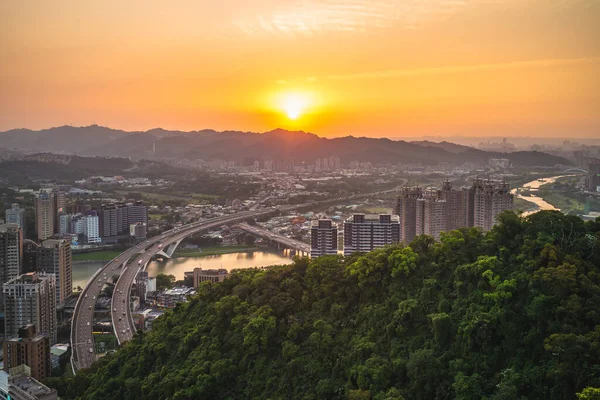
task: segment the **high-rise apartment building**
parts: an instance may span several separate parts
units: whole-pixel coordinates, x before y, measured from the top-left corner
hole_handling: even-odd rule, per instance
[[[66,197],[64,192],[53,192],[52,194],[54,197],[55,206],[54,215],[55,220],[54,225],[55,232],[53,233],[58,233],[59,225],[59,215],[65,213],[66,213]]]
[[[502,211],[513,209],[514,195],[510,193],[510,189],[508,183],[501,181],[495,181],[487,179],[478,179],[474,180],[471,190],[473,197],[473,226],[479,227],[488,232],[494,225],[497,217]]]
[[[119,233],[119,227],[117,224],[117,208],[114,206],[103,206],[98,210],[100,236],[103,238],[115,236]]]
[[[85,243],[90,244],[100,243],[101,241],[99,230],[99,219],[96,211],[89,211],[83,218],[83,225],[82,229]]]
[[[35,242],[31,240],[24,240],[23,247],[23,259],[21,273],[37,272],[37,260],[39,245]]]
[[[31,377],[38,380],[42,380],[52,375],[51,374],[50,337],[46,334],[36,334],[36,327],[32,324],[28,324],[19,328],[15,337],[8,338],[3,344],[4,362],[4,371],[8,371],[11,369],[21,365],[26,365],[31,370]]]
[[[38,266],[37,271],[48,274],[54,274],[56,287],[55,293],[56,297],[56,306],[60,307],[66,303],[70,298],[72,293],[72,252],[69,240],[59,239],[50,239],[43,242],[38,249]]]
[[[122,234],[128,234],[130,231],[130,225],[140,223],[147,224],[148,218],[147,206],[140,201],[128,204],[122,204],[104,205],[97,211],[99,222],[99,229],[100,237],[104,238],[115,237]]]
[[[51,345],[56,344],[57,331],[56,308],[56,286],[54,274],[28,273],[11,280],[3,285],[5,320],[5,338],[9,339],[17,336],[21,327],[26,325],[33,324],[38,332],[48,335]]]
[[[148,224],[148,210],[146,205],[144,205],[142,201],[137,201],[134,203],[127,205],[127,226],[125,227],[125,231],[129,231],[129,226],[133,224]]]
[[[337,250],[338,230],[336,225],[334,225],[331,219],[320,219],[311,222],[311,257],[317,257],[325,255],[333,255],[337,254]]]
[[[55,223],[58,222],[58,217],[56,214],[56,201],[54,193],[46,191],[40,191],[35,198],[36,231],[37,237],[39,241],[45,240],[51,237],[55,232]]]
[[[440,190],[423,190],[419,188],[404,188],[398,199],[396,210],[399,216],[401,227],[401,240],[408,244],[416,236],[426,234],[439,240],[441,232],[448,231],[464,227],[480,227],[486,232],[495,224],[496,218],[502,211],[513,209],[513,196],[510,192],[508,184],[504,182],[479,179],[475,179],[471,187],[458,190],[453,189],[451,182],[445,182]]]
[[[406,187],[401,189],[401,193],[398,198],[395,211],[399,218],[400,228],[400,240],[408,244],[416,237],[417,233],[416,221],[417,215],[417,200],[422,197],[423,191],[421,187]]]
[[[12,223],[0,225],[0,284],[3,284],[19,276],[22,270],[23,247],[22,230],[17,224]],[[0,304],[2,304],[2,296],[0,296]]]
[[[600,192],[600,159],[589,159],[586,163],[586,167],[588,171],[587,184],[588,182],[588,190],[592,192]]]
[[[417,200],[416,225],[416,235],[428,235],[433,237],[437,240],[439,240],[441,232],[448,230],[447,208],[448,204],[446,200],[441,199],[436,192],[425,192],[422,198]]]
[[[389,245],[398,243],[400,240],[400,228],[399,219],[397,215],[384,214],[376,216],[367,216],[364,214],[355,214],[344,221],[344,255],[347,256],[357,252],[367,252]]]
[[[11,208],[6,209],[5,214],[5,223],[15,223],[21,228],[23,233],[23,237],[26,237],[26,233],[25,231],[26,227],[25,220],[25,209],[20,207],[19,204],[14,203],[16,204],[12,204]]]
[[[442,188],[439,192],[439,197],[446,202],[446,214],[447,220],[446,225],[446,230],[448,231],[468,226],[467,223],[465,203],[463,190],[454,190],[450,181],[444,181]]]

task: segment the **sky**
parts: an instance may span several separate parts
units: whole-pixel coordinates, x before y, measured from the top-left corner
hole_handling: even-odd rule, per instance
[[[16,128],[40,129],[63,125],[101,125],[128,130],[164,129],[195,130],[209,128],[220,130],[268,131],[275,128],[300,129],[328,137],[351,135],[381,137],[478,136],[600,137],[600,0],[218,0],[180,0],[169,2],[162,0],[22,0],[0,2],[0,131]]]

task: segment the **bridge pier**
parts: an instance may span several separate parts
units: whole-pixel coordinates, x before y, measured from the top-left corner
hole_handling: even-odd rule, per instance
[[[160,255],[168,259],[171,259],[173,254],[183,239],[181,239],[177,241],[169,244],[169,245],[165,247],[155,254]]]

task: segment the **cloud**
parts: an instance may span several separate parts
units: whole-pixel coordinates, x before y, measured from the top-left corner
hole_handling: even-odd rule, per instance
[[[378,79],[387,78],[393,78],[428,75],[458,74],[465,73],[510,69],[531,68],[538,68],[588,64],[600,62],[600,57],[590,57],[588,58],[554,59],[550,59],[523,61],[519,61],[503,63],[484,64],[453,66],[433,67],[429,68],[401,69],[387,70],[358,73],[327,76],[327,79],[336,80]]]
[[[299,35],[310,36],[320,32],[337,31],[362,32],[371,29],[379,29],[395,26],[401,26],[409,29],[417,27],[426,22],[448,17],[471,3],[466,0],[314,0],[282,0],[279,5],[275,7],[268,12],[233,22],[245,33],[251,35],[273,35],[286,37]]]

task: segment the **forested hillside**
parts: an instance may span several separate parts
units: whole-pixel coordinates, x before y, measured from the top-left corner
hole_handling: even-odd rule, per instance
[[[484,236],[476,228],[449,232],[437,244],[431,237],[419,237],[407,247],[396,246],[349,258],[329,257],[296,260],[293,265],[237,272],[223,284],[201,286],[198,295],[157,320],[153,329],[97,363],[92,370],[80,372],[75,378],[54,378],[47,380],[64,398],[99,399],[375,399],[573,399],[586,388],[600,387],[600,221],[588,222],[556,212],[539,212],[523,220],[511,213],[501,215],[501,224]]]

